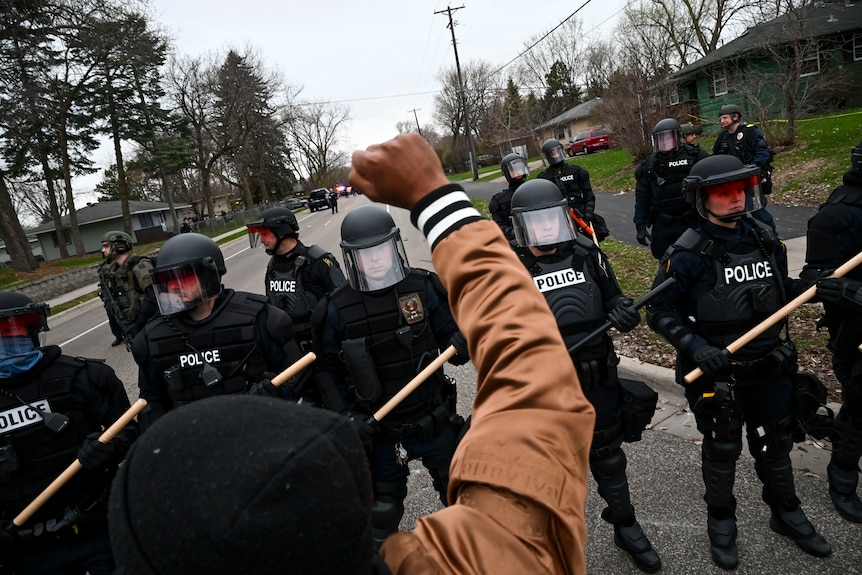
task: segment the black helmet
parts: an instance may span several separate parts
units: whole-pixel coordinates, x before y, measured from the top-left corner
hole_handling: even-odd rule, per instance
[[[742,114],[742,110],[740,106],[735,104],[726,104],[720,108],[718,116],[728,115],[732,116],[734,114],[741,118]]]
[[[375,291],[392,286],[406,277],[408,270],[408,264],[399,229],[390,214],[381,207],[374,205],[363,205],[348,213],[343,220],[341,228],[341,242],[349,283],[355,289],[365,292]]]
[[[545,141],[542,146],[542,152],[550,165],[555,165],[563,162],[566,158],[565,150],[559,140],[551,138]]]
[[[16,346],[6,338],[25,337],[30,338],[34,346],[40,347],[39,333],[48,331],[47,317],[50,313],[50,308],[46,303],[35,304],[32,299],[25,295],[17,292],[0,292],[0,360],[12,355],[16,355]]]
[[[157,255],[157,264],[151,275],[161,314],[167,316],[190,309],[217,296],[222,291],[221,276],[226,274],[224,257],[217,243],[206,236],[196,233],[187,233],[174,236],[165,242]]]
[[[576,238],[576,232],[570,216],[568,203],[555,183],[542,179],[536,179],[524,183],[513,194],[511,204],[511,217],[517,244],[521,247],[535,247],[542,251],[552,251],[558,244],[569,242]]]
[[[299,223],[292,211],[286,208],[278,207],[274,207],[265,210],[259,214],[256,220],[246,225],[247,226],[251,248],[256,248],[259,242],[261,231],[266,230],[270,231],[277,237],[278,241],[273,249],[267,249],[266,252],[270,255],[276,252],[282,240],[286,237],[298,238]]]
[[[655,152],[670,152],[678,150],[681,144],[682,138],[682,133],[680,123],[676,120],[672,118],[665,118],[658,122],[655,126],[651,136],[652,144]]]
[[[734,221],[739,219],[745,214],[761,209],[764,204],[759,182],[760,169],[755,166],[746,166],[736,156],[726,155],[714,155],[703,159],[695,164],[683,182],[683,192],[687,201],[693,203],[701,217],[707,219],[711,215],[722,221]],[[705,205],[711,194],[739,193],[744,191],[745,199],[742,209],[731,213],[718,215],[710,211]]]
[[[131,251],[133,246],[133,240],[129,235],[121,231],[109,231],[103,235],[102,242],[103,244],[107,243],[111,244],[112,252],[119,254],[127,253]]]
[[[691,123],[684,123],[680,125],[681,132],[683,137],[694,134],[697,134],[697,128]]]
[[[529,169],[525,158],[518,154],[510,153],[501,160],[501,170],[506,179],[510,184],[514,182],[523,182],[529,174]]]

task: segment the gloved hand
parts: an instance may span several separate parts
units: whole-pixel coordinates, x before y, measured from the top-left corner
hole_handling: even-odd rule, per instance
[[[123,338],[127,341],[131,342],[140,331],[137,325],[133,324],[128,325],[123,331]]]
[[[644,246],[648,246],[651,240],[651,236],[645,227],[639,227],[637,230],[637,239],[638,243]]]
[[[246,394],[249,395],[254,395],[268,397],[280,397],[280,393],[279,388],[274,385],[270,379],[264,379],[251,385]]]
[[[466,340],[460,331],[456,331],[450,339],[449,344],[454,347],[456,351],[456,355],[450,358],[449,362],[453,365],[462,365],[468,362],[470,358]]]
[[[18,544],[18,527],[10,520],[5,519],[0,521],[0,555],[8,557],[15,549]]]
[[[77,458],[84,469],[92,470],[97,469],[103,469],[111,463],[115,456],[116,446],[113,442],[101,443],[98,439],[101,434],[100,432],[93,432],[87,436],[77,454]]]
[[[630,331],[639,325],[641,318],[639,311],[636,309],[632,300],[626,298],[618,303],[607,315],[607,319],[611,322],[612,326],[621,332],[625,332]]]
[[[730,367],[729,355],[725,349],[720,349],[713,346],[705,345],[696,350],[692,357],[702,371],[708,375],[713,375],[719,372],[728,370]]]
[[[374,441],[378,431],[377,421],[371,417],[347,411],[346,415],[353,425],[359,436],[366,454],[370,457],[373,447]]]
[[[845,298],[856,301],[856,295],[860,286],[859,282],[846,278],[826,278],[819,280],[816,284],[816,295],[822,302],[838,303]]]

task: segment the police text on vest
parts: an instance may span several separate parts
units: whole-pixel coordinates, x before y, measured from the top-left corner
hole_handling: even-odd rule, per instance
[[[533,277],[534,283],[540,292],[551,291],[565,287],[585,282],[585,277],[583,272],[572,269],[565,269]]]
[[[29,406],[24,405],[0,412],[0,432],[7,432],[42,421],[42,417],[33,409]],[[31,403],[31,405],[41,411],[50,413],[51,411],[48,401],[43,399]]]
[[[741,283],[754,280],[772,277],[773,274],[768,262],[753,262],[755,263],[746,264],[725,268],[725,281],[727,284],[734,283]]]
[[[180,367],[201,366],[206,362],[212,364],[220,362],[220,352],[217,348],[216,350],[209,350],[199,353],[195,353],[185,354],[180,356]]]

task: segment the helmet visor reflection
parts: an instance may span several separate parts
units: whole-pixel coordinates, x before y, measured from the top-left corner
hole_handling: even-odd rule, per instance
[[[763,208],[763,197],[760,189],[759,176],[755,175],[750,175],[740,179],[703,186],[699,189],[700,197],[698,204],[698,210],[708,212],[721,219],[734,217],[759,210]],[[707,217],[706,213],[701,213],[702,217]]]
[[[208,293],[205,282],[201,281],[207,271],[199,261],[152,272],[152,282],[160,312],[164,316],[172,315],[193,308],[217,295]]]
[[[672,130],[662,130],[664,131],[657,132],[652,135],[653,145],[656,151],[661,152],[667,152],[675,150],[677,146],[677,139],[676,132]]]
[[[523,158],[519,158],[510,162],[508,166],[508,170],[511,178],[515,179],[523,177],[529,175],[529,170],[526,162]]]
[[[555,205],[550,207],[527,211],[520,211],[512,214],[513,224],[516,234],[516,239],[521,247],[535,247],[550,246],[565,242],[570,242],[576,238],[573,226],[564,206]]]

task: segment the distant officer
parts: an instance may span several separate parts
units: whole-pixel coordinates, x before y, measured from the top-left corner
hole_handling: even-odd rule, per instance
[[[686,229],[697,225],[698,215],[693,205],[686,200],[682,192],[682,182],[696,162],[708,156],[706,152],[684,143],[679,122],[671,118],[665,118],[657,123],[652,134],[653,153],[642,162],[635,171],[636,184],[634,218],[638,242],[643,246],[649,245],[654,258],[659,259],[667,249]]]
[[[696,148],[700,148],[698,141],[698,131],[696,127],[691,123],[682,123],[681,126],[681,132],[683,137],[684,143]]]
[[[508,183],[508,187],[494,195],[489,204],[489,210],[494,221],[499,225],[507,239],[511,241],[515,239],[510,218],[512,195],[519,186],[526,181],[529,171],[525,157],[518,154],[512,153],[507,155],[502,159],[500,168]]]
[[[115,347],[126,341],[130,343],[147,322],[158,310],[152,288],[150,277],[154,261],[148,256],[132,256],[133,245],[132,238],[122,231],[112,231],[105,234],[102,239],[101,251],[106,260],[99,269],[99,274],[101,291],[100,295],[104,302],[110,326],[115,338],[111,345]]]
[[[746,216],[760,207],[759,169],[745,166],[735,157],[722,155],[706,158],[694,166],[684,186],[704,220],[698,229],[686,230],[661,261],[655,285],[672,276],[677,280],[660,301],[648,307],[648,324],[677,349],[677,380],[698,366],[705,374],[686,387],[686,397],[703,436],[702,463],[708,516],[707,525],[713,561],[722,569],[733,569],[738,565],[736,502],[733,492],[736,464],[742,450],[742,427],[745,422],[750,453],[754,457],[757,476],[763,484],[762,497],[771,510],[770,529],[791,538],[803,551],[822,558],[831,554],[831,547],[808,520],[796,495],[790,456],[793,440],[791,433],[794,391],[790,376],[797,368],[796,351],[781,321],[730,356],[725,347],[782,307],[801,287],[787,276],[786,250],[767,225]]]
[[[568,202],[570,208],[574,210],[576,217],[594,228],[598,241],[602,240],[610,234],[603,218],[595,212],[595,195],[591,186],[588,171],[580,167],[566,162],[566,154],[561,143],[555,139],[547,139],[542,146],[542,152],[550,166],[539,174],[538,178],[554,182]],[[585,232],[590,233],[588,227]],[[584,225],[578,224],[582,229]]]
[[[48,305],[34,303],[28,296],[13,292],[0,293],[0,493],[0,572],[20,575],[88,572],[92,575],[110,575],[115,568],[107,530],[107,504],[111,480],[139,430],[133,421],[105,445],[97,438],[129,408],[130,404],[123,385],[112,369],[102,361],[64,356],[58,346],[40,346],[40,332],[47,331]],[[77,458],[83,467],[24,524],[17,528],[11,521]]]
[[[341,229],[342,246],[349,283],[344,283],[319,304],[314,313],[315,335],[319,334],[319,368],[316,373],[323,389],[326,408],[349,416],[356,422],[369,450],[373,488],[372,523],[374,544],[379,547],[388,536],[396,531],[404,511],[410,460],[421,458],[444,505],[447,501],[449,469],[462,419],[456,413],[455,382],[445,377],[441,368],[396,407],[373,430],[362,424],[453,342],[457,343],[462,364],[467,356],[448,306],[447,293],[434,273],[409,266],[401,239],[400,231],[389,214],[378,205],[364,205],[345,215]]]
[[[862,524],[862,504],[857,493],[859,477],[859,462],[862,455],[862,352],[858,349],[862,341],[862,267],[856,267],[840,279],[823,279],[817,282],[817,295],[824,303],[826,324],[830,337],[828,346],[832,353],[832,363],[835,374],[842,387],[842,406],[834,424],[832,456],[827,469],[830,496],[837,511],[847,520]],[[836,188],[808,224],[806,264],[801,275],[804,279],[814,280],[839,266],[862,250],[862,140],[851,152],[851,169],[843,175],[843,185]]]
[[[226,272],[223,253],[212,239],[196,232],[172,236],[162,247],[151,278],[162,316],[150,322],[133,342],[132,351],[138,365],[140,396],[150,403],[138,418],[144,431],[166,411],[205,397],[235,393],[247,393],[280,396],[287,394],[286,385],[276,389],[269,380],[300,356],[293,338],[292,324],[287,313],[267,303],[265,296],[222,288],[221,278]]]
[[[772,191],[772,161],[774,154],[769,148],[764,135],[758,127],[745,124],[741,119],[742,111],[741,107],[735,104],[729,104],[721,107],[719,113],[719,120],[722,130],[717,137],[712,150],[713,155],[731,155],[737,157],[746,165],[754,165],[760,169],[761,191],[764,196],[763,208],[754,214],[756,218],[771,226],[775,231],[775,225],[773,217],[765,208],[768,201],[767,197]]]
[[[623,294],[607,258],[591,240],[575,232],[566,201],[557,187],[545,180],[536,179],[525,184],[515,192],[512,201],[512,220],[518,246],[516,250],[554,314],[565,343],[569,347],[580,342],[607,319],[621,332],[631,331],[640,323],[640,316],[632,301]],[[638,568],[649,573],[661,569],[661,561],[636,519],[626,475],[627,459],[621,447],[624,440],[621,385],[617,373],[618,359],[610,335],[604,332],[571,356],[584,394],[596,410],[596,422],[590,452],[590,468],[598,486],[598,491],[608,504],[601,517],[613,525],[615,544],[631,556]],[[646,422],[650,420],[655,410],[654,404]],[[575,384],[561,380],[561,384]]]

